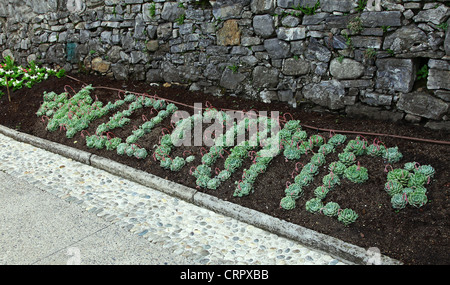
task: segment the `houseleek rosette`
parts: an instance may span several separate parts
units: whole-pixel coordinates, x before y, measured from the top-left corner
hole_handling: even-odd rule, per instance
[[[372,144],[368,146],[367,150],[367,154],[371,156],[381,156],[385,153],[386,149],[384,145]]]
[[[418,172],[417,172],[410,175],[408,183],[408,187],[420,187],[425,185],[426,183],[427,185],[428,178],[425,174]]]
[[[416,170],[415,168],[415,172],[424,174],[425,175],[428,177],[432,178],[433,177],[435,173],[435,169],[432,166],[428,165],[421,165],[423,166],[419,166]]]
[[[342,222],[343,224],[347,226],[351,224],[352,223],[354,223],[359,216],[358,215],[354,210],[347,208],[340,211],[339,210],[338,217],[338,221]]]
[[[314,191],[314,194],[316,198],[323,200],[331,189],[330,188],[325,186],[326,185],[320,185],[322,186],[318,186]]]
[[[345,170],[344,175],[347,179],[354,183],[363,183],[368,180],[368,170],[364,167],[357,165],[352,165]]]
[[[400,161],[400,159],[404,156],[399,152],[398,147],[393,147],[391,148],[387,148],[385,152],[383,153],[382,157],[389,163],[394,163]]]
[[[324,176],[322,180],[323,185],[331,189],[335,187],[335,186],[340,184],[340,179],[338,175],[332,172],[330,172],[330,173]]]
[[[323,214],[330,217],[337,216],[339,212],[340,208],[339,204],[335,202],[328,202],[321,210]]]
[[[297,183],[294,183],[290,185],[285,189],[285,192],[286,196],[289,196],[293,198],[293,199],[297,199],[303,194],[303,190],[301,185]]]
[[[305,205],[306,210],[311,213],[315,213],[319,211],[323,208],[323,204],[321,199],[315,198],[311,198],[313,199],[308,200]]]
[[[409,178],[411,174],[410,172],[404,169],[396,168],[398,169],[394,169],[388,172],[387,176],[387,180],[390,181],[396,181],[400,183],[401,185],[406,186],[408,185],[409,179]]]
[[[296,183],[302,186],[302,187],[307,186],[314,181],[314,177],[310,174],[303,174],[301,173],[295,177],[295,183]]]
[[[344,165],[349,166],[355,163],[356,161],[356,155],[352,152],[345,152],[338,154],[339,161],[343,163]]]
[[[177,157],[174,158],[171,164],[170,169],[172,171],[178,171],[182,169],[182,168],[186,163],[185,159],[177,156]]]
[[[344,173],[347,167],[346,168],[345,164],[339,161],[331,162],[328,168],[330,171],[340,176],[342,176]]]
[[[325,144],[324,144],[319,148],[318,153],[320,153],[324,155],[327,155],[335,151],[335,149],[334,145],[333,145],[329,143]]]
[[[325,157],[325,155],[321,153],[316,153],[311,157],[310,162],[318,166],[322,166],[326,162]]]
[[[253,187],[252,183],[242,181],[240,182],[236,182],[237,187],[235,189],[233,196],[241,197],[246,196],[250,194],[253,188]]]
[[[366,153],[367,145],[367,141],[365,140],[361,140],[358,135],[358,137],[354,140],[351,140],[344,149],[344,152],[349,152],[353,153],[358,156],[364,155]]]
[[[391,199],[391,203],[393,208],[399,210],[405,208],[407,204],[407,199],[405,194],[403,193],[397,193],[399,194],[394,194]]]
[[[407,200],[410,205],[417,208],[421,207],[426,204],[428,200],[426,194],[423,193],[419,191],[415,191],[407,195]]]
[[[328,144],[332,144],[332,145],[336,146],[344,144],[347,138],[345,135],[339,134],[335,134],[328,140]]]
[[[285,196],[285,197],[281,199],[280,204],[281,207],[286,210],[291,210],[295,208],[295,203],[296,203],[294,198],[290,196]]]
[[[384,188],[387,193],[391,196],[395,195],[396,194],[402,193],[404,188],[402,184],[399,182],[395,180],[390,180],[385,183],[385,187]]]

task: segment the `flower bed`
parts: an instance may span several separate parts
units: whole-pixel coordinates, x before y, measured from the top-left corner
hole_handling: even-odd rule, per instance
[[[63,125],[51,132],[46,129],[50,120],[35,115],[15,119],[22,122],[23,131],[95,153],[191,187],[218,197],[339,238],[364,247],[378,246],[383,253],[410,263],[420,263],[432,255],[442,261],[449,257],[441,254],[446,251],[444,239],[448,231],[446,221],[448,188],[445,155],[449,149],[440,146],[406,142],[390,138],[386,138],[328,133],[305,128],[303,124],[311,124],[318,116],[310,113],[305,115],[292,113],[296,117],[281,125],[279,149],[272,157],[261,157],[261,150],[270,149],[270,139],[264,144],[252,145],[250,137],[239,144],[226,145],[226,131],[223,137],[215,137],[215,143],[209,146],[189,146],[179,145],[169,136],[177,134],[179,140],[183,139],[183,128],[192,128],[198,120],[220,113],[221,109],[207,108],[200,114],[192,114],[192,110],[182,105],[174,104],[180,110],[190,111],[191,115],[174,124],[170,123],[170,115],[158,119],[160,111],[170,111],[170,100],[161,105],[163,98],[189,103],[212,101],[211,97],[204,96],[200,99],[182,89],[170,88],[154,88],[151,93],[147,84],[139,89],[133,85],[130,90],[150,94],[153,103],[160,100],[160,109],[150,106],[150,100],[139,96],[125,100],[129,94],[97,89],[90,90],[92,101],[84,101],[92,112],[106,112],[101,116],[89,121],[87,128],[76,132],[72,138],[66,137],[71,124]],[[38,85],[36,92],[49,91],[51,86],[58,96],[64,93],[64,86],[71,81],[54,79],[52,85]],[[228,134],[247,133],[252,123],[251,119],[235,124]],[[322,124],[336,129],[336,119],[320,115]],[[228,100],[215,98],[214,106],[232,107]],[[437,134],[420,129],[415,135],[433,136]],[[424,245],[417,240],[426,236],[432,241]],[[287,109],[272,104],[271,108],[278,108],[286,114]],[[348,120],[348,126],[358,125],[358,121]],[[80,110],[73,110],[71,114],[79,113],[76,117],[82,117]],[[66,97],[66,105],[76,93]],[[441,251],[434,248],[432,244],[440,244]],[[38,101],[33,110],[38,110],[41,105]],[[426,228],[417,233],[417,226]],[[379,133],[386,125],[380,123]],[[431,149],[442,153],[436,156]],[[0,116],[2,125],[7,120]],[[260,110],[264,109],[264,104],[259,104]],[[345,125],[347,119],[339,118]],[[371,122],[371,127],[376,126],[377,122]],[[210,126],[205,124],[202,132]],[[424,263],[433,263],[432,258]],[[123,88],[121,81],[117,86]],[[405,239],[411,240],[405,245]],[[27,96],[24,91],[20,96]]]

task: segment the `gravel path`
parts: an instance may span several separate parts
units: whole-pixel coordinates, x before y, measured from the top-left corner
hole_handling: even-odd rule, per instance
[[[157,245],[163,251],[192,260],[194,264],[204,264],[283,265],[311,264],[322,265],[340,265],[347,264],[326,254],[305,247],[298,243],[236,220],[194,205],[152,189],[92,167],[12,139],[0,134],[0,171],[18,179],[25,180],[29,183],[63,200],[77,205],[86,211],[94,214],[106,221],[115,224],[148,241],[153,246]]]

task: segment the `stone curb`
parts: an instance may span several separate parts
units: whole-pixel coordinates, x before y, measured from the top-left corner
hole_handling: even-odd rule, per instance
[[[96,155],[70,147],[16,131],[0,125],[0,133],[18,141],[32,145],[94,167],[154,189],[186,201],[198,206],[203,207],[223,215],[228,216],[278,235],[286,237],[313,249],[324,252],[347,262],[357,264],[367,264],[368,253],[366,249],[343,241],[338,239],[279,219],[266,214],[225,201],[171,181],[166,180],[156,176]],[[404,263],[387,256],[381,255],[381,263],[384,265],[400,265]]]

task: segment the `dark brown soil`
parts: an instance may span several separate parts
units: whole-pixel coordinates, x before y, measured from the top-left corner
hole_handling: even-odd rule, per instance
[[[396,211],[392,208],[389,195],[383,190],[386,180],[385,165],[381,158],[372,158],[368,156],[357,157],[362,165],[369,170],[369,180],[362,184],[354,184],[343,178],[337,189],[328,194],[325,202],[332,201],[337,202],[343,208],[351,208],[360,215],[356,222],[347,227],[333,218],[320,214],[311,214],[305,210],[305,202],[314,196],[313,190],[320,185],[322,178],[328,171],[322,168],[312,185],[305,189],[305,195],[299,199],[294,210],[288,211],[281,208],[279,204],[287,182],[293,182],[292,173],[295,168],[296,161],[286,161],[282,155],[275,158],[265,174],[258,177],[254,193],[242,198],[233,197],[235,186],[234,182],[241,179],[242,169],[248,168],[251,162],[246,161],[240,171],[236,171],[233,176],[216,190],[199,190],[220,198],[326,234],[365,248],[378,247],[383,254],[402,261],[406,264],[450,264],[450,219],[450,176],[448,159],[450,155],[450,146],[446,145],[378,135],[372,136],[365,133],[386,134],[444,141],[449,141],[449,132],[429,130],[419,126],[364,119],[355,119],[327,112],[311,112],[304,110],[290,108],[284,103],[267,104],[234,97],[216,97],[196,92],[190,92],[181,86],[162,87],[153,87],[143,82],[115,81],[100,76],[76,74],[72,76],[95,87],[100,86],[145,93],[189,105],[196,103],[209,104],[217,108],[241,110],[278,111],[288,119],[300,119],[309,135],[319,133],[327,138],[330,134],[316,128],[351,131],[355,130],[356,134],[346,133],[348,140],[354,139],[357,133],[363,133],[370,143],[376,138],[382,140],[387,147],[398,146],[404,157],[399,163],[392,164],[393,168],[402,167],[405,162],[417,161],[421,164],[431,164],[436,170],[436,174],[431,184],[427,186],[428,204],[418,209],[410,206],[400,211]],[[49,132],[45,129],[46,125],[35,114],[43,100],[43,91],[54,91],[58,93],[73,89],[77,91],[82,87],[82,83],[67,77],[61,79],[53,78],[36,85],[32,89],[24,88],[11,94],[12,102],[8,102],[7,94],[0,101],[0,124],[20,131],[106,157],[133,167],[196,189],[195,178],[189,174],[189,167],[185,167],[179,172],[172,172],[163,169],[150,157],[142,161],[124,156],[120,156],[114,151],[98,150],[87,148],[83,136],[78,133],[73,139],[67,139],[64,131]],[[170,121],[166,119],[161,126],[139,140],[139,145],[151,151],[165,128],[171,132]],[[92,94],[103,102],[114,101],[119,98],[119,92],[110,89],[96,88]],[[139,126],[142,122],[142,114],[151,117],[149,109],[142,109],[132,117],[131,126]],[[181,147],[174,150],[172,156],[182,155],[186,149],[195,154],[200,154],[200,147]],[[114,131],[114,135],[124,139],[131,133],[132,127],[121,130]],[[95,133],[96,127],[109,118],[101,118],[91,124],[87,132],[91,134]],[[338,151],[327,156],[327,164],[337,159]],[[305,155],[298,161],[304,164],[309,162],[310,155]],[[219,159],[214,167],[223,168],[223,159]],[[179,108],[193,113],[193,109],[179,104]],[[200,156],[198,155],[192,165],[200,165]]]

